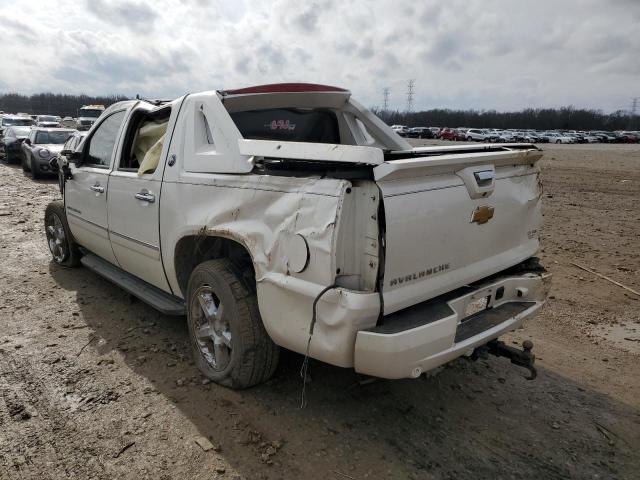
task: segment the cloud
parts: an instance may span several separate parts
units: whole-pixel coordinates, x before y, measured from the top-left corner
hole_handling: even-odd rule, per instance
[[[0,24],[0,33],[4,39],[13,37],[17,38],[26,44],[33,43],[38,39],[38,34],[36,30],[27,24],[17,19],[3,18]]]
[[[124,0],[86,0],[85,4],[88,11],[97,17],[115,26],[122,26],[135,33],[148,33],[153,29],[153,25],[159,14],[149,5],[138,1]]]
[[[358,48],[357,55],[362,59],[369,59],[373,57],[374,55],[373,43],[372,39],[367,39],[359,49]]]
[[[426,0],[405,5],[393,0],[312,0],[308,2],[243,0],[59,0],[59,1],[0,2],[0,34],[3,39],[0,90],[27,93],[46,91],[99,94],[117,93],[168,98],[195,91],[289,81],[307,81],[347,87],[365,105],[381,105],[383,87],[391,88],[391,108],[404,108],[407,79],[416,78],[416,108],[442,107],[511,109],[572,104],[609,110],[625,108],[628,97],[639,94],[637,81],[640,71],[640,1],[540,0],[535,2],[442,0]]]
[[[317,11],[309,9],[297,15],[293,19],[293,24],[297,26],[302,30],[309,33],[315,31],[318,23],[319,15]]]

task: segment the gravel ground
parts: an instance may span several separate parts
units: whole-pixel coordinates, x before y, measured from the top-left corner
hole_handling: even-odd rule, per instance
[[[570,264],[580,264],[640,291],[640,145],[550,145],[542,163],[545,186],[545,218],[542,259],[555,277],[549,304],[538,318],[508,338],[509,343],[532,339],[538,359],[539,378],[532,383],[504,359],[453,363],[434,376],[414,380],[359,383],[360,377],[351,371],[311,362],[312,382],[307,386],[308,408],[300,410],[300,355],[284,353],[275,377],[269,383],[240,393],[205,382],[189,357],[186,321],[161,315],[85,269],[64,269],[52,264],[43,233],[43,211],[48,202],[59,197],[55,181],[31,181],[17,165],[0,165],[0,479],[78,478],[245,479],[479,479],[639,478],[640,466],[640,304],[640,297]]]

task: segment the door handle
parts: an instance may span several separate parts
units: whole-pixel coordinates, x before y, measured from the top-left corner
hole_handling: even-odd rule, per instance
[[[98,183],[95,184],[89,187],[90,189],[91,190],[97,193],[104,193],[105,189]]]
[[[142,191],[138,193],[133,194],[136,199],[150,203],[154,203],[155,201],[155,197],[154,195],[150,193],[145,191]]]

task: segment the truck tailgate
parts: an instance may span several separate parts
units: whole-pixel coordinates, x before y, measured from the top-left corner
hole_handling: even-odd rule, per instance
[[[538,248],[538,232],[541,220],[541,191],[537,162],[542,153],[532,145],[529,149],[466,153],[447,152],[441,155],[390,160],[374,168],[374,176],[382,194],[384,209],[384,276],[382,287],[385,315],[389,314],[491,275],[518,263],[535,254]]]

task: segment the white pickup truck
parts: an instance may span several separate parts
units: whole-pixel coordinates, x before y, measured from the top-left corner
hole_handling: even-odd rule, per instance
[[[346,89],[311,84],[276,84],[242,89],[189,94],[170,102],[128,101],[109,106],[75,150],[63,149],[60,163],[64,201],[50,203],[45,214],[46,236],[55,262],[66,267],[83,264],[164,313],[187,316],[195,361],[202,373],[220,384],[240,389],[265,381],[275,372],[280,346],[367,375],[393,379],[414,377],[461,356],[486,352],[505,356],[535,373],[530,344],[520,351],[494,339],[517,328],[545,304],[548,276],[534,256],[538,250],[542,192],[537,164],[542,154],[534,145],[515,144],[414,148],[355,100]]]

